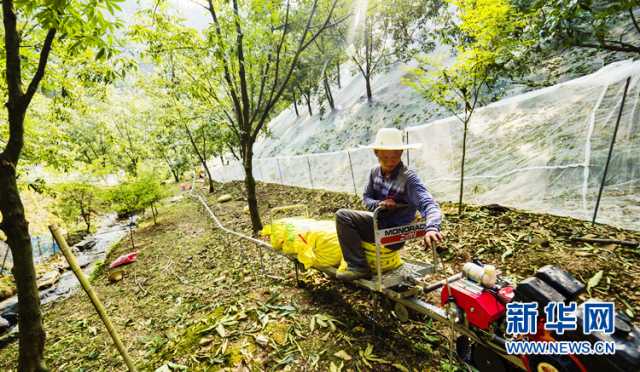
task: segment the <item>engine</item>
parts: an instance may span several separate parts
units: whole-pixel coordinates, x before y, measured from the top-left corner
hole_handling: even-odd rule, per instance
[[[505,318],[508,302],[536,303],[538,307],[537,332],[526,337],[520,336],[508,340],[547,341],[588,341],[592,344],[598,341],[613,341],[615,345],[615,354],[611,355],[527,355],[511,356],[519,358],[517,365],[530,371],[640,371],[640,331],[623,312],[615,313],[615,331],[608,335],[601,332],[594,332],[586,335],[582,327],[584,315],[582,306],[578,306],[575,314],[577,321],[577,329],[566,331],[560,334],[543,328],[546,321],[543,309],[551,302],[564,303],[579,302],[579,296],[585,292],[585,286],[567,272],[551,265],[540,268],[533,276],[519,282],[517,287],[495,275],[495,267],[477,262],[465,264],[463,277],[444,286],[441,292],[441,304],[446,307],[456,309],[457,314],[449,314],[455,321],[466,325],[486,340],[489,334],[493,345],[507,343]],[[481,371],[507,371],[514,368],[513,357],[507,362],[506,354],[472,342],[465,336],[461,336],[457,343],[457,351],[463,359]]]

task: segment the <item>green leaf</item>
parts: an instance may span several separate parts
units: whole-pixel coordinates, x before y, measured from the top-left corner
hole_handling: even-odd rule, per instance
[[[107,51],[103,48],[100,48],[97,53],[95,59],[97,60],[101,60],[105,55],[105,51]]]
[[[393,363],[392,365],[399,370],[403,372],[409,372],[409,368],[408,370],[406,367],[399,363]]]
[[[344,365],[341,361],[339,365],[335,365],[334,362],[331,362],[330,365],[330,372],[338,372],[342,371]]]
[[[225,338],[227,335],[226,331],[222,323],[220,323],[216,328],[216,332],[221,336],[219,337]]]
[[[587,283],[587,290],[589,294],[591,293],[591,289],[597,287],[600,282],[603,276],[603,272],[604,271],[600,270],[589,279]]]
[[[505,259],[513,254],[513,247],[509,247],[502,255],[501,258],[501,260],[503,263]]]
[[[337,352],[333,355],[343,360],[348,361],[352,360],[352,357],[347,353],[343,350],[341,350]]]
[[[316,318],[315,316],[312,316],[310,322],[310,331],[313,332],[315,330]]]

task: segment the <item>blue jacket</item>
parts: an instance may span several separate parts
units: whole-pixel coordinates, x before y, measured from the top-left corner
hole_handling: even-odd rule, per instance
[[[365,205],[370,211],[374,211],[380,201],[391,198],[397,203],[408,204],[410,207],[384,211],[380,215],[379,228],[386,228],[409,224],[414,220],[417,210],[426,221],[428,230],[439,231],[442,217],[439,205],[433,198],[414,170],[409,169],[401,162],[387,178],[383,177],[380,166],[372,168],[369,176],[369,180],[364,190],[363,199]]]

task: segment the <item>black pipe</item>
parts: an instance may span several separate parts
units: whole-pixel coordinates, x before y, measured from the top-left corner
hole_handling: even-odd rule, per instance
[[[491,334],[491,340],[497,343],[503,348],[505,348],[506,340],[503,338],[495,334]]]
[[[616,123],[609,150],[607,159],[600,186],[593,217],[592,224],[595,224],[596,219],[602,194],[607,175],[608,169],[614,146],[620,122],[624,107],[628,89],[629,85],[630,85],[631,77],[629,76],[626,81],[625,87],[619,112]]]

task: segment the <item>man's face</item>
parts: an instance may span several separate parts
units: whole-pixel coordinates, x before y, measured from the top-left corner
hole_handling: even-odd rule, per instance
[[[387,173],[391,171],[400,163],[403,150],[375,150],[375,153],[378,159],[383,172]]]

